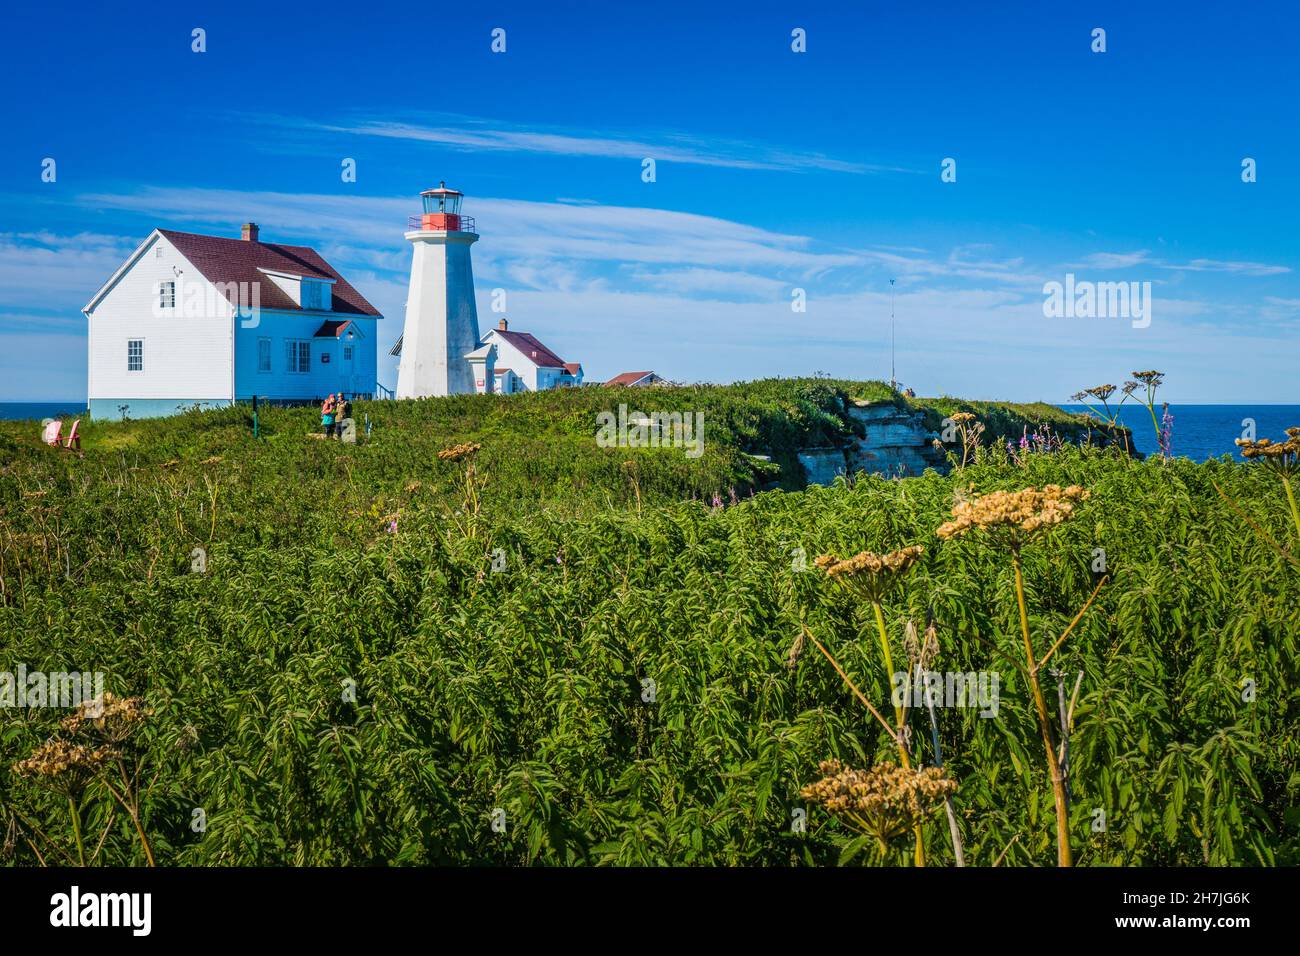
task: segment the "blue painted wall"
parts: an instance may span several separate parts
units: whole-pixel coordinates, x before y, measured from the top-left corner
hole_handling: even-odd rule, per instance
[[[124,417],[131,419],[139,419],[169,416],[190,410],[197,404],[203,408],[216,408],[229,406],[233,403],[228,399],[169,399],[147,398],[143,399],[121,398],[94,399],[89,402],[90,417],[97,421],[114,421],[123,419],[122,405],[128,406]]]
[[[249,400],[254,395],[272,400],[308,400],[339,392],[370,394],[375,392],[377,355],[377,319],[368,317],[354,319],[349,327],[355,335],[349,343],[345,331],[342,337],[313,337],[324,321],[341,317],[321,313],[311,314],[272,312],[263,310],[254,327],[247,318],[237,321],[235,331],[235,395],[238,400]],[[311,361],[308,372],[289,372],[286,345],[288,340],[306,340],[310,343]],[[259,342],[263,338],[270,342],[271,371],[258,371]],[[345,348],[352,346],[352,362],[345,361]]]

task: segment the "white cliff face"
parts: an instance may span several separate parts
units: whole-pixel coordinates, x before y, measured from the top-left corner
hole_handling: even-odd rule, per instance
[[[897,408],[889,404],[855,406],[848,411],[849,417],[864,427],[864,437],[852,439],[849,445],[843,448],[810,449],[798,454],[808,484],[830,484],[838,474],[867,473],[891,477],[920,475],[928,468],[946,471],[946,461],[942,453],[934,449],[932,442],[938,435],[925,427],[925,416],[921,413]]]
[[[479,335],[470,252],[470,246],[479,237],[474,233],[454,231],[416,231],[405,234],[413,246],[412,266],[398,375],[397,398],[414,398],[476,392],[474,373],[466,355],[479,347]]]

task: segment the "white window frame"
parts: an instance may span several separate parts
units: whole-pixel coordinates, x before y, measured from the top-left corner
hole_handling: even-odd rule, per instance
[[[293,374],[310,374],[311,366],[311,341],[307,339],[286,339],[286,372]]]
[[[144,338],[131,338],[127,340],[127,373],[143,373],[144,369]],[[132,359],[133,345],[138,345],[138,359],[139,367],[135,368],[132,367]]]
[[[160,282],[159,289],[159,309],[175,309],[175,281],[170,280]]]
[[[257,341],[258,345],[257,362],[257,373],[270,373],[272,370],[272,339],[268,337],[259,337]],[[265,349],[265,367],[263,367],[263,349]]]

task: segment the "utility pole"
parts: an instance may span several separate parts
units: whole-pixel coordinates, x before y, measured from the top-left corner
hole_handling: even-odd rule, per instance
[[[895,310],[894,306],[895,302],[895,278],[889,279],[891,290],[891,377],[890,382],[891,390],[897,390],[895,359]]]

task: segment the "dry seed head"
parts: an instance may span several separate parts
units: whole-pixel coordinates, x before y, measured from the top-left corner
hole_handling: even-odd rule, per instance
[[[825,570],[830,579],[863,590],[872,600],[876,600],[905,575],[920,559],[925,550],[923,545],[916,545],[882,555],[865,551],[844,560],[829,554],[820,555],[814,562],[815,566]]]
[[[128,737],[153,714],[153,710],[145,707],[143,697],[123,698],[106,691],[102,697],[81,703],[74,713],[62,720],[60,726],[68,733],[87,733],[113,743],[121,742]]]
[[[1286,428],[1287,441],[1275,442],[1266,438],[1255,440],[1236,438],[1236,444],[1240,447],[1242,456],[1247,459],[1259,459],[1265,464],[1281,471],[1285,474],[1291,474],[1300,464],[1300,425]]]
[[[932,620],[928,625],[925,631],[921,649],[921,669],[928,669],[930,664],[938,657],[939,647],[936,627]]]
[[[1154,388],[1162,384],[1163,378],[1163,372],[1152,370],[1147,371],[1135,371],[1131,373],[1136,380],[1149,387]]]
[[[1032,487],[1016,492],[998,491],[959,503],[952,509],[953,520],[942,525],[935,531],[939,538],[947,539],[959,536],[974,528],[989,529],[1008,529],[1021,532],[1032,533],[1060,523],[1070,517],[1075,502],[1087,499],[1090,493],[1079,486],[1061,487],[1057,485],[1046,485],[1041,490]]]
[[[789,670],[794,671],[807,642],[805,629],[801,628],[797,634],[788,652],[787,659],[787,666]]]
[[[34,778],[60,791],[70,794],[79,793],[101,767],[116,754],[111,746],[96,747],[51,738],[43,744],[28,758],[13,765],[12,770],[15,774]]]
[[[912,665],[920,665],[921,647],[918,638],[916,625],[909,619],[904,626],[904,647],[907,658]]]
[[[868,770],[859,770],[847,767],[836,760],[826,760],[818,766],[823,779],[802,788],[801,795],[804,799],[821,804],[832,814],[876,837],[882,845],[907,832],[946,797],[956,792],[958,787],[941,768],[903,769],[889,763],[882,763]]]
[[[1116,388],[1113,384],[1104,384],[1086,390],[1086,393],[1094,396],[1104,402],[1115,392]]]
[[[481,449],[481,444],[477,443],[468,442],[453,446],[438,452],[438,459],[446,461],[458,461],[462,459],[473,455]]]

